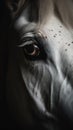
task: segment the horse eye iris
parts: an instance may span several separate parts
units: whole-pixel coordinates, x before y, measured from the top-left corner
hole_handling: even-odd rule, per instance
[[[29,56],[38,56],[40,52],[40,51],[39,47],[35,44],[28,44],[30,45],[26,45],[24,48],[24,53]]]

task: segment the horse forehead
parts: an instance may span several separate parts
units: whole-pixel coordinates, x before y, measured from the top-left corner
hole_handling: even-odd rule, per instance
[[[67,56],[68,60],[71,60],[72,63],[73,55],[73,29],[69,28],[66,28],[60,21],[56,16],[52,16],[51,18],[47,20],[47,22],[41,29],[47,37],[47,38],[49,42],[49,38],[51,42],[52,41],[51,43],[54,49],[54,47],[55,47],[57,51],[62,53],[63,56],[63,54]]]
[[[53,40],[54,42],[54,43],[58,44],[56,43],[61,43],[57,45],[63,46],[62,45],[64,46],[65,45],[68,43],[68,45],[72,43],[73,43],[73,29],[67,28],[64,26],[56,16],[52,16],[51,18],[47,20],[46,24],[41,28],[43,28],[42,31],[44,30],[44,32],[47,36],[49,38]]]

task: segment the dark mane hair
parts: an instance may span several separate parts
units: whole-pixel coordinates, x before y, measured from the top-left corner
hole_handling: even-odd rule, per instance
[[[70,25],[68,26],[73,26],[73,1],[71,0],[36,0],[38,1],[34,0],[14,0],[16,1],[11,0],[7,0],[8,7],[9,7],[14,18],[23,8],[26,8],[24,7],[28,6],[28,4],[32,4],[32,12],[35,8],[37,11],[38,15],[38,19],[40,22],[48,17],[49,13],[50,15],[53,10],[54,12],[61,21],[67,26]]]

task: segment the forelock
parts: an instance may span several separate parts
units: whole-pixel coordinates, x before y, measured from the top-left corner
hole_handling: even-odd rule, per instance
[[[21,10],[26,8],[29,4],[32,4],[32,11],[33,13],[35,9],[38,11],[35,11],[39,14],[37,14],[38,16],[38,21],[41,23],[43,20],[45,23],[48,17],[50,18],[50,16],[52,13],[53,11],[56,15],[62,22],[63,23],[67,26],[72,26],[73,28],[73,0],[16,0],[17,2],[17,7],[15,11],[12,10],[13,11],[13,15],[15,16],[21,12]],[[9,5],[11,9],[13,9],[12,8],[9,1],[11,0],[8,0],[8,7]],[[36,15],[35,13],[34,15]]]

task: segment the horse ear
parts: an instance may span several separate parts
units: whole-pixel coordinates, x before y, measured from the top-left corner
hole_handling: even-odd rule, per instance
[[[17,9],[17,5],[18,7],[19,0],[7,0],[6,3],[6,4],[8,8],[11,12],[15,12]]]
[[[26,0],[6,0],[6,4],[8,9],[9,9],[11,17],[14,17],[17,12],[18,12],[19,8],[23,5]]]

